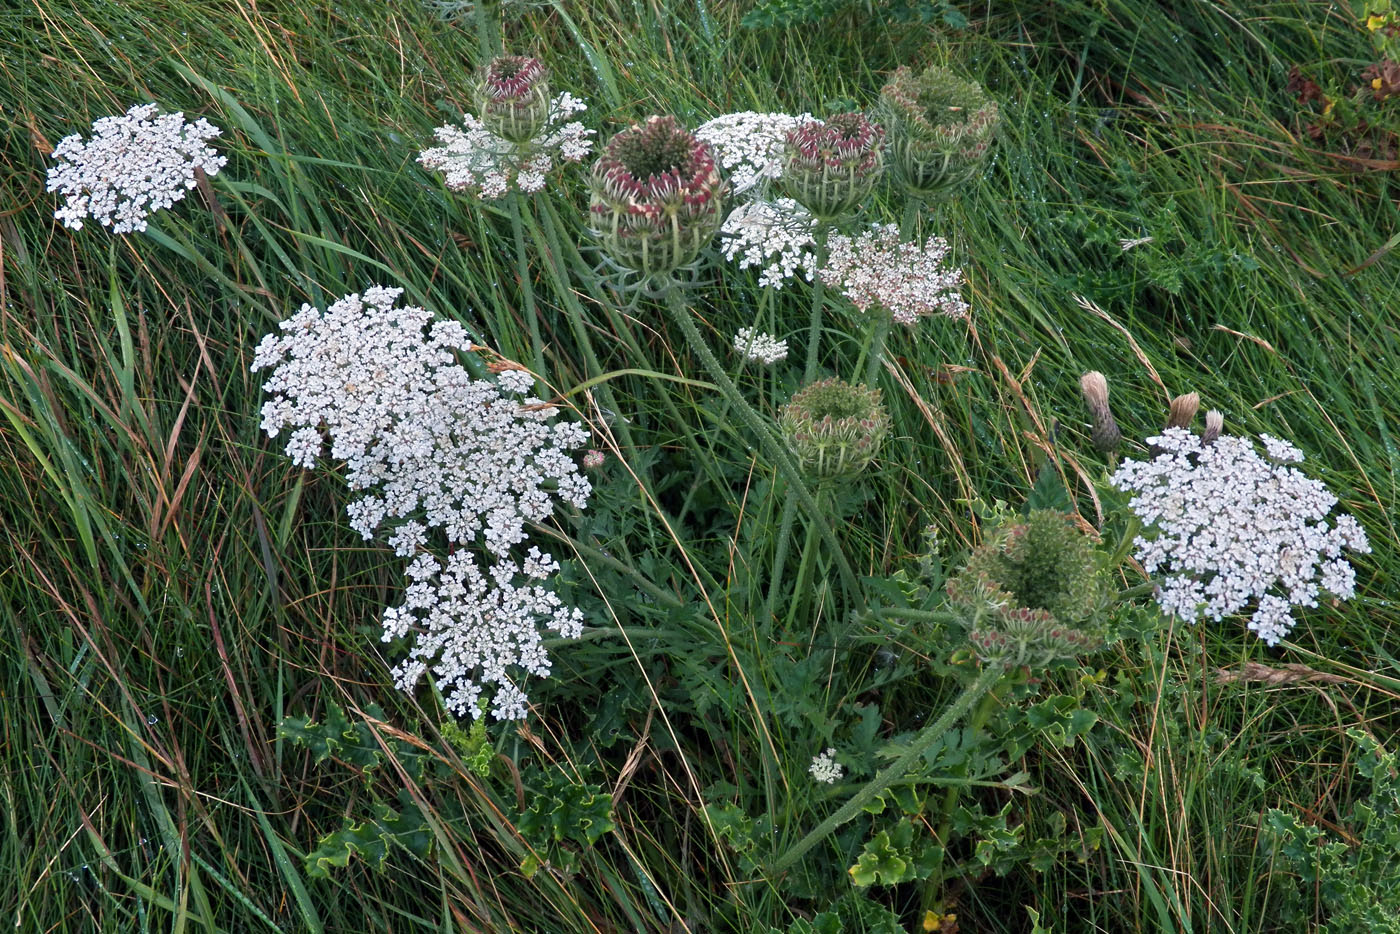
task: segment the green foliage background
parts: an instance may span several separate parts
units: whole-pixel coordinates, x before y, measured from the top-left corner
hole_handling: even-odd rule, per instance
[[[704,389],[632,374],[579,410],[601,434],[625,417],[640,443],[614,458],[582,523],[567,527],[565,593],[611,633],[555,649],[556,677],[535,687],[537,718],[489,736],[499,754],[485,776],[431,701],[390,690],[376,614],[397,596],[398,563],[348,530],[336,477],[295,470],[258,431],[259,380],[247,372],[256,339],[304,301],[319,305],[376,281],[404,285],[408,300],[461,319],[488,345],[517,360],[531,353],[508,221],[500,206],[450,195],[412,161],[435,126],[459,118],[480,50],[470,19],[442,20],[416,2],[24,0],[0,10],[0,860],[0,917],[20,930],[766,931],[914,929],[918,910],[898,885],[859,898],[844,873],[867,851],[879,814],[817,851],[780,890],[758,879],[744,847],[794,839],[832,804],[804,771],[829,742],[863,779],[884,746],[948,703],[947,648],[926,632],[866,632],[837,647],[820,557],[761,620],[781,495],[741,429]],[[1347,837],[1377,778],[1354,783],[1352,727],[1394,745],[1400,677],[1394,630],[1400,397],[1395,167],[1363,166],[1312,148],[1286,85],[1289,66],[1374,57],[1350,12],[1327,2],[1126,2],[950,4],[966,21],[900,22],[879,4],[847,4],[799,27],[743,28],[753,4],[676,0],[559,0],[506,13],[510,46],[546,58],[557,86],[584,96],[601,137],[657,110],[693,123],[734,110],[826,111],[872,105],[884,74],[899,64],[950,63],[983,82],[1003,105],[1004,130],[982,182],[935,216],[970,278],[971,330],[936,322],[894,339],[883,385],[897,434],[870,479],[834,503],[857,572],[881,578],[912,564],[932,523],[950,557],[979,540],[974,499],[1019,501],[1048,459],[1092,522],[1088,479],[1100,474],[1076,392],[1081,371],[1103,369],[1129,437],[1158,427],[1169,395],[1196,389],[1236,432],[1287,436],[1369,531],[1376,551],[1358,563],[1360,599],[1306,614],[1289,650],[1271,654],[1233,623],[1148,633],[994,714],[995,762],[965,753],[958,730],[933,755],[949,773],[990,783],[966,792],[966,880],[954,895],[965,931],[1031,931],[1033,911],[1056,930],[1296,931],[1337,911],[1280,845],[1271,808]],[[225,127],[217,214],[195,193],[140,237],[61,229],[43,185],[48,153],[60,138],[147,99]],[[606,367],[696,378],[699,369],[658,312],[621,313],[584,287],[588,332]],[[750,277],[728,269],[694,309],[714,347],[758,316],[801,342],[802,290],[763,298]],[[532,253],[549,381],[564,390],[586,378],[561,287]],[[857,359],[862,329],[832,314],[828,366]],[[783,370],[743,385],[765,401],[791,394],[796,374]],[[1337,854],[1332,873],[1394,866]],[[655,502],[639,495],[631,470],[656,476]],[[562,220],[580,229],[578,175]],[[1022,854],[999,874],[998,840]],[[897,218],[899,205],[879,195],[874,216]]]

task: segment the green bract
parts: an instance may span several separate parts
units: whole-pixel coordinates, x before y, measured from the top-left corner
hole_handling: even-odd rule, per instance
[[[932,197],[971,180],[980,170],[999,123],[999,107],[979,85],[936,65],[916,76],[907,66],[901,66],[881,91],[881,113],[890,134],[893,167],[904,189],[918,197]]]

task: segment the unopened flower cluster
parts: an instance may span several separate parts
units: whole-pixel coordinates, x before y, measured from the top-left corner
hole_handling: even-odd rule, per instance
[[[827,748],[823,753],[814,756],[808,770],[814,780],[820,783],[831,784],[843,777],[844,767],[836,759],[837,751],[833,748]]]
[[[552,99],[545,127],[538,135],[523,143],[512,142],[494,133],[475,115],[468,113],[463,116],[463,126],[447,125],[435,129],[435,136],[442,146],[423,150],[417,159],[425,168],[442,171],[447,188],[474,194],[486,199],[498,199],[507,194],[513,183],[521,192],[534,193],[545,188],[547,174],[554,168],[556,158],[566,162],[580,162],[591,153],[593,131],[568,118],[587,109],[583,102],[565,91]]]
[[[787,357],[788,351],[787,342],[753,328],[741,328],[736,334],[733,343],[735,350],[751,361],[769,365],[782,361]]]
[[[748,111],[723,115],[701,125],[695,132],[696,136],[711,147],[719,164],[728,177],[733,195],[737,196],[748,192],[763,182],[777,179],[782,175],[785,138],[789,131],[814,120],[811,114],[793,115],[782,113],[760,113]]]
[[[331,457],[344,461],[347,485],[365,493],[347,507],[351,525],[367,539],[380,530],[400,557],[417,556],[409,566],[410,586],[403,606],[385,612],[384,640],[414,634],[410,659],[396,670],[397,683],[408,690],[429,667],[455,712],[477,714],[475,702],[483,683],[497,684],[493,710],[501,717],[523,715],[523,695],[506,674],[513,665],[535,674],[549,668],[539,645],[538,622],[563,635],[578,634],[579,617],[536,584],[517,585],[519,575],[535,580],[547,577],[558,564],[533,548],[522,566],[511,557],[512,548],[526,541],[525,523],[546,520],[560,503],[583,508],[592,490],[570,455],[587,437],[576,424],[553,421],[557,409],[530,395],[534,378],[520,370],[506,370],[495,381],[472,378],[453,354],[472,347],[460,323],[439,320],[422,308],[395,305],[402,290],[376,286],[333,303],[325,313],[307,304],[258,345],[252,370],[272,369],[264,388],[270,395],[262,410],[262,427],[273,438],[287,430],[286,451],[299,466],[314,467],[329,437]],[[431,529],[440,529],[455,551],[445,565],[421,552]],[[493,564],[478,567],[467,545],[484,547]]]
[[[965,567],[945,584],[951,605],[968,631],[969,642],[984,661],[1016,666],[1045,667],[1087,651],[1096,645],[1099,617],[1113,599],[1112,585],[1103,567],[1100,553],[1067,514],[1038,508],[1024,517],[1004,518],[988,528],[983,542],[972,552]]]
[[[1111,478],[1114,485],[1133,494],[1129,506],[1151,532],[1136,539],[1137,557],[1149,574],[1166,574],[1157,599],[1164,612],[1190,622],[1205,616],[1218,620],[1254,607],[1248,627],[1270,646],[1287,636],[1294,624],[1293,607],[1316,606],[1323,592],[1345,599],[1355,595],[1355,573],[1343,551],[1370,552],[1366,535],[1353,516],[1326,517],[1338,500],[1318,481],[1309,478],[1287,463],[1302,461],[1302,453],[1290,443],[1263,435],[1266,457],[1261,457],[1250,440],[1224,435],[1207,441],[1182,428],[1170,428],[1147,442],[1161,453],[1146,461],[1126,460]]]
[[[780,198],[772,201],[757,200],[742,204],[730,212],[721,227],[722,251],[725,258],[732,261],[737,258],[740,269],[760,266],[759,286],[779,289],[800,270],[809,281],[815,276],[816,263],[814,229],[816,220],[792,198]]]
[[[839,288],[859,310],[882,309],[897,323],[912,327],[920,318],[936,315],[958,318],[966,318],[970,309],[958,292],[964,280],[960,269],[944,267],[949,245],[942,238],[932,238],[921,248],[917,243],[901,242],[898,226],[878,224],[855,238],[843,235],[832,236],[828,242],[828,260],[818,274],[826,285]]]
[[[61,163],[48,169],[47,191],[63,194],[66,203],[55,212],[55,218],[71,229],[81,229],[87,217],[119,234],[147,230],[147,217],[185,198],[186,191],[197,186],[197,171],[213,177],[228,161],[205,142],[223,132],[202,118],[189,124],[180,112],[158,116],[156,103],[130,107],[125,115],[100,118],[92,126],[92,139],[86,142],[78,133],[62,139],[51,155]]]

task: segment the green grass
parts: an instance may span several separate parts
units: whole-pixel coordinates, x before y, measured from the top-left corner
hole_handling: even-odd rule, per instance
[[[591,376],[582,334],[617,377],[576,405],[614,454],[584,518],[565,523],[566,593],[598,625],[626,632],[554,648],[555,678],[533,684],[536,713],[522,728],[492,727],[503,771],[484,781],[465,771],[433,697],[394,692],[376,618],[398,595],[398,562],[348,529],[335,472],[296,470],[258,430],[261,378],[247,371],[256,340],[290,312],[378,282],[405,286],[407,299],[461,320],[501,355],[529,362],[533,353],[507,206],[449,194],[413,161],[435,127],[470,109],[469,76],[481,57],[471,21],[441,22],[415,3],[29,2],[0,12],[0,742],[0,921],[19,930],[780,931],[850,886],[844,875],[864,838],[840,835],[780,887],[746,871],[700,805],[728,800],[791,844],[838,803],[807,779],[806,763],[830,742],[852,749],[861,710],[877,705],[869,752],[942,710],[956,691],[933,639],[914,631],[886,645],[849,626],[837,578],[800,518],[774,620],[763,615],[786,486],[713,390],[661,377],[708,380],[659,305],[622,310],[580,276],[563,285],[530,222],[525,231],[547,380],[564,391]],[[693,123],[732,110],[826,111],[873,105],[884,75],[901,63],[947,62],[986,83],[1006,122],[983,181],[924,222],[949,236],[970,279],[971,330],[937,320],[890,338],[895,364],[881,379],[897,434],[874,473],[831,505],[856,573],[884,577],[912,563],[925,524],[939,527],[947,561],[979,537],[970,499],[1021,501],[1047,455],[1061,468],[1086,518],[1097,519],[1088,482],[1101,475],[1077,393],[1080,372],[1103,369],[1125,434],[1139,439],[1160,425],[1169,396],[1194,389],[1238,433],[1286,436],[1371,534],[1355,601],[1306,613],[1287,650],[1269,652],[1235,623],[1171,629],[1117,647],[1041,687],[1077,697],[1101,722],[1077,745],[1034,744],[1008,771],[1026,770],[1037,795],[982,788],[967,794],[1041,836],[1062,814],[1069,850],[1044,870],[967,876],[953,892],[964,931],[1030,931],[1029,905],[1061,931],[1292,931],[1323,918],[1317,899],[1274,863],[1263,814],[1276,806],[1337,833],[1355,801],[1348,726],[1389,741],[1399,727],[1395,518],[1400,490],[1400,349],[1394,180],[1311,149],[1284,83],[1291,63],[1365,61],[1365,36],[1326,2],[973,4],[968,32],[901,28],[851,13],[791,32],[741,30],[742,3],[601,0],[540,7],[505,23],[509,47],[545,57],[556,85],[585,97],[600,138],[654,111]],[[58,227],[43,177],[53,143],[147,99],[211,119],[230,163],[213,185],[222,219],[196,193],[128,238]],[[567,779],[612,792],[616,830],[579,855],[577,869],[524,875],[520,815],[540,789]],[[360,858],[313,879],[302,861],[324,835],[373,817],[375,802],[420,809],[433,845],[426,859],[399,847],[376,869]],[[717,349],[760,308],[804,356],[806,287],[761,298],[752,277],[729,268],[694,298],[695,321]],[[284,716],[324,717],[334,701],[389,753],[373,771],[314,757],[277,733]],[[824,368],[850,370],[865,338],[863,324],[829,311]],[[739,380],[765,413],[798,387],[797,366]],[[1249,662],[1305,664],[1328,680],[1219,680]],[[582,243],[580,171],[554,207]],[[877,889],[916,931],[918,894]],[[873,216],[897,220],[902,206],[884,187]],[[402,762],[413,749],[434,765],[414,780]]]

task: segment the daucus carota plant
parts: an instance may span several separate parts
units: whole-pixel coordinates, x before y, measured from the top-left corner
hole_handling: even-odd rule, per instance
[[[849,383],[835,377],[811,384],[797,393],[779,412],[779,424],[784,438],[804,471],[816,479],[830,479],[859,473],[873,460],[890,431],[891,423],[879,390]]]
[[[921,197],[938,196],[973,179],[980,170],[1000,122],[999,107],[977,83],[961,78],[945,68],[934,66],[916,75],[906,66],[901,66],[882,89],[880,113],[890,132],[891,159],[897,178],[909,193]]]
[[[542,190],[557,161],[580,162],[591,153],[593,131],[568,118],[587,109],[587,105],[567,92],[549,98],[544,70],[537,60],[512,55],[491,61],[478,80],[477,95],[481,117],[465,113],[462,126],[448,125],[435,129],[435,135],[441,146],[423,150],[417,160],[427,169],[441,171],[448,189],[472,193],[486,199],[503,198],[514,184],[521,192],[532,193]]]
[[[673,116],[655,116],[620,132],[609,142],[593,168],[590,181],[590,216],[594,235],[608,258],[620,268],[649,276],[664,276],[691,262],[716,234],[722,220],[726,185],[709,146],[681,126]]]
[[[825,121],[815,120],[797,127],[786,134],[781,181],[783,192],[800,203],[819,220],[828,221],[849,213],[861,204],[873,188],[883,169],[884,129],[858,112],[834,116]]]
[[[861,312],[874,311],[888,314],[895,323],[912,327],[921,318],[938,315],[954,318],[966,318],[970,308],[958,293],[964,278],[960,268],[945,266],[949,245],[942,238],[931,238],[923,245],[901,241],[899,227],[892,225],[874,225],[859,236],[833,235],[828,242],[828,258],[817,274],[827,285],[839,289]]]
[[[558,409],[529,394],[535,382],[528,373],[509,368],[495,380],[474,379],[454,357],[473,346],[457,322],[437,321],[423,308],[395,305],[402,290],[377,286],[339,299],[324,312],[307,304],[258,345],[252,370],[270,369],[261,424],[271,437],[289,429],[286,451],[299,466],[314,467],[328,437],[331,457],[344,461],[348,487],[365,493],[347,507],[351,525],[367,539],[380,529],[399,556],[411,557],[405,603],[384,614],[384,640],[410,635],[416,638],[408,660],[395,671],[396,682],[407,690],[430,668],[454,713],[477,715],[482,682],[498,685],[492,709],[499,718],[524,716],[524,695],[509,677],[511,665],[539,675],[548,671],[536,623],[567,636],[578,635],[581,617],[537,583],[558,568],[553,559],[532,547],[523,562],[512,558],[512,549],[526,541],[526,523],[545,521],[561,504],[583,509],[592,490],[569,454],[584,444],[587,434],[576,424],[553,421]],[[434,528],[455,548],[445,563],[424,552]],[[466,546],[483,547],[493,563],[483,568]]]
[[[973,550],[964,569],[947,582],[950,607],[967,629],[970,644],[985,662],[1011,666],[1027,665],[1038,669],[1080,653],[1096,645],[1096,621],[1113,600],[1113,591],[1100,553],[1067,515],[1050,510],[1033,510],[1025,518],[1005,519],[987,532],[984,542]]]
[[[1271,646],[1288,635],[1294,624],[1293,607],[1316,606],[1323,591],[1345,600],[1355,595],[1355,573],[1343,551],[1370,552],[1366,534],[1354,517],[1341,513],[1329,523],[1328,514],[1338,500],[1322,485],[1288,464],[1301,461],[1304,455],[1290,443],[1265,435],[1263,458],[1250,440],[1221,434],[1208,441],[1181,427],[1171,427],[1147,441],[1157,453],[1148,460],[1125,460],[1110,479],[1115,486],[1132,494],[1129,506],[1148,531],[1135,539],[1136,556],[1148,573],[1166,575],[1156,599],[1164,612],[1191,622],[1208,615],[1217,621],[1253,608],[1248,628]]]
[[[47,191],[63,194],[66,203],[55,212],[55,218],[71,229],[81,229],[87,217],[119,234],[147,230],[147,217],[185,198],[186,191],[198,185],[198,173],[215,176],[228,161],[206,143],[223,132],[202,118],[187,124],[183,112],[157,116],[157,104],[151,103],[131,107],[124,115],[101,118],[94,122],[90,141],[76,134],[63,138],[51,155],[60,162],[47,170]]]
[[[734,349],[750,361],[770,365],[784,360],[789,352],[787,342],[753,328],[740,328],[734,339]]]
[[[785,139],[788,132],[815,119],[809,113],[796,116],[783,113],[760,113],[750,111],[723,115],[706,122],[696,129],[695,135],[711,147],[716,159],[728,177],[732,193],[737,197],[749,193],[763,182],[778,179],[783,171]]]
[[[760,266],[759,286],[780,289],[800,271],[810,281],[817,266],[815,218],[793,199],[780,198],[772,201],[756,200],[740,205],[728,214],[720,230],[722,241],[721,252],[727,260],[738,260],[739,269]]]

